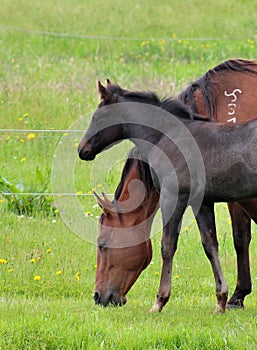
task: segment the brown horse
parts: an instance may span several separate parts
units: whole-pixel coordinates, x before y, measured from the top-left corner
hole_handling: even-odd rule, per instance
[[[245,119],[251,119],[256,116],[257,104],[256,97],[249,98],[252,87],[257,84],[257,62],[237,60],[225,62],[206,73],[203,77],[190,85],[179,97],[184,102],[190,105],[193,110],[203,115],[207,115],[218,121],[233,123]],[[151,260],[151,251],[149,247],[149,231],[142,229],[143,236],[148,237],[146,241],[137,245],[139,251],[134,248],[108,249],[108,254],[112,251],[111,255],[115,262],[107,264],[107,256],[103,254],[100,243],[98,251],[98,263],[95,290],[100,291],[107,290],[113,283],[112,271],[115,271],[115,266],[120,266],[120,273],[115,283],[122,289],[124,297],[141,272]],[[250,218],[248,214],[256,221],[256,200],[246,200],[239,204],[233,203],[229,204],[233,227],[233,233],[235,248],[237,253],[238,273],[238,282],[234,293],[226,306],[233,307],[243,307],[244,297],[251,292],[251,283],[249,263],[249,245],[251,237],[250,230]],[[100,242],[106,235],[106,227],[132,227],[131,218],[144,223],[146,216],[141,213],[147,213],[148,206],[152,214],[156,209],[157,193],[153,186],[154,201],[151,196],[144,199],[144,204],[133,211],[133,216],[126,212],[116,216],[115,210],[111,210],[102,216],[99,236]],[[123,172],[123,176],[115,196],[120,206],[129,195],[134,197],[134,191],[128,192],[128,185],[132,173],[140,178],[136,170],[140,161],[137,161],[137,167],[130,162],[126,165]],[[126,285],[118,283],[122,275],[122,270],[130,271],[130,276],[126,276]],[[107,206],[106,200],[102,201],[98,198],[101,206]],[[126,251],[130,259],[120,261],[120,257],[127,256]],[[133,168],[127,173],[128,164]],[[122,186],[122,197],[118,194]],[[95,295],[96,302],[99,297]]]
[[[96,280],[95,293],[94,297],[97,304],[98,298],[98,292],[109,295],[102,300],[102,304],[107,305],[109,301],[115,304],[125,304],[126,300],[125,296],[137,279],[142,271],[146,268],[151,261],[152,257],[152,249],[150,237],[151,225],[155,214],[158,208],[159,198],[159,194],[153,184],[148,164],[140,160],[140,155],[137,149],[133,148],[130,153],[123,170],[121,180],[115,192],[115,199],[112,203],[105,195],[103,199],[96,194],[95,195],[99,205],[103,210],[100,220],[100,230],[98,238],[98,246]],[[139,180],[146,186],[146,193],[142,195],[142,189]],[[107,243],[111,238],[116,240],[112,242],[112,246],[107,248]],[[115,290],[121,291],[122,299],[115,295]],[[119,235],[114,234],[119,229]],[[135,207],[135,203],[141,204]]]
[[[241,60],[228,60],[210,70],[202,77],[188,86],[178,97],[185,103],[189,105],[194,112],[210,117],[214,120],[220,122],[236,123],[253,119],[257,117],[257,96],[251,92],[257,87],[257,61]],[[228,203],[229,210],[232,222],[232,228],[234,244],[237,258],[237,283],[233,294],[227,304],[227,308],[244,308],[244,302],[245,296],[251,293],[252,288],[249,258],[249,247],[251,239],[251,218],[257,223],[257,198],[249,200]]]

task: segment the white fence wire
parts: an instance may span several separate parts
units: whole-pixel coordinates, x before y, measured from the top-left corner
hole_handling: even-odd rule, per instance
[[[0,129],[0,135],[3,134],[46,134],[44,133],[50,134],[54,134],[54,136],[61,135],[66,135],[66,137],[70,134],[74,134],[79,132],[83,134],[84,130],[54,129]],[[43,196],[41,195],[48,196],[68,196],[87,197],[91,197],[95,195],[92,193],[73,193],[47,192],[41,193],[43,192],[19,192],[21,193],[13,192],[1,192],[0,195],[9,196],[14,196],[12,195],[19,196]],[[43,137],[45,137],[46,138],[50,136],[49,135]],[[114,195],[109,193],[106,195]]]

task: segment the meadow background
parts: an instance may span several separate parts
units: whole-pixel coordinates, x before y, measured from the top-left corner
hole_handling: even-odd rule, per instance
[[[91,195],[93,189],[113,193],[118,183],[123,163],[131,144],[125,143],[108,151],[93,164],[80,162],[75,154],[81,133],[55,132],[50,130],[86,129],[92,113],[98,102],[96,82],[108,78],[126,88],[156,91],[161,96],[176,95],[191,82],[222,61],[232,58],[257,59],[256,25],[257,19],[257,8],[252,0],[231,1],[208,0],[140,1],[125,2],[117,0],[103,1],[73,0],[51,1],[1,0],[0,21],[1,63],[0,98],[0,154],[2,191],[21,192],[23,197],[0,195],[0,349],[242,349],[257,349],[256,295],[257,273],[256,259],[256,226],[253,224],[253,240],[251,244],[251,262],[253,285],[253,293],[246,298],[245,310],[232,310],[222,315],[215,315],[215,287],[210,266],[203,252],[195,224],[191,223],[181,234],[174,264],[173,290],[170,301],[161,314],[147,314],[155,299],[160,276],[160,233],[153,237],[154,258],[151,264],[138,280],[128,295],[128,303],[122,308],[104,308],[93,306],[93,291],[96,265],[96,247],[70,230],[61,217],[57,207],[50,205],[55,199],[51,197],[51,172],[57,148],[66,136],[70,143],[70,153],[59,151],[58,156],[65,166],[62,173],[62,162],[58,163],[58,174],[63,176],[63,189],[67,184],[64,179],[71,178],[65,160],[75,157],[70,171],[74,174],[74,193],[85,215],[96,222],[99,212]],[[216,208],[221,261],[231,296],[236,280],[235,254],[231,237],[231,223],[225,203]],[[96,225],[93,233],[90,225],[80,224],[83,238],[98,236]],[[31,196],[31,192],[39,194]]]

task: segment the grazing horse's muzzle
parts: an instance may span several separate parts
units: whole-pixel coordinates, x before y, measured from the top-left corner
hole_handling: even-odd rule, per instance
[[[125,305],[127,301],[126,297],[112,293],[109,293],[105,296],[100,293],[101,292],[95,291],[94,296],[94,300],[96,305],[101,305],[105,307],[109,305],[116,306],[121,306]]]

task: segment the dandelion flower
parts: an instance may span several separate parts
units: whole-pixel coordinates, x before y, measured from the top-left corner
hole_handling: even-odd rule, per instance
[[[0,257],[0,264],[7,264],[7,260],[5,259],[1,259]]]
[[[33,257],[31,260],[30,258],[30,263],[35,263],[36,261],[35,257],[34,259]]]
[[[34,139],[36,136],[34,133],[30,133],[27,135],[27,139],[30,140]]]
[[[40,275],[36,275],[35,277],[34,275],[34,280],[37,281],[38,281],[42,278],[41,277]]]
[[[12,268],[7,271],[10,273],[11,273],[15,270]]]
[[[60,271],[59,269],[57,272],[56,270],[56,275],[61,275],[62,273],[61,269]]]
[[[75,194],[80,195],[83,193],[80,189],[78,192],[77,190],[77,193]]]
[[[51,253],[51,249],[47,249],[46,251],[48,254]]]
[[[20,159],[20,162],[25,162],[26,161],[26,157],[24,157]]]

